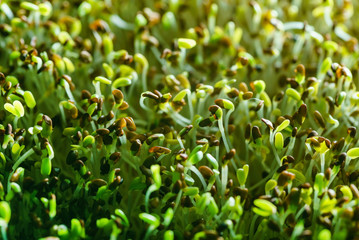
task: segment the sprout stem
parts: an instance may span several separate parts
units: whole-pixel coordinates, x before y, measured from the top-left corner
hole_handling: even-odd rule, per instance
[[[194,115],[193,109],[192,98],[192,94],[190,90],[188,89],[184,90],[187,92],[188,103],[190,112],[190,119],[193,119]]]
[[[324,173],[324,172],[325,168],[324,170],[325,166],[325,153],[321,153],[320,155],[321,163],[321,172]]]
[[[147,78],[148,66],[144,66],[142,72],[141,76],[142,84],[143,91],[147,91],[148,87],[147,86]]]
[[[156,184],[155,186],[154,184],[150,186],[147,191],[145,197],[145,204],[146,212],[149,212],[149,208],[148,207],[149,203],[149,199],[152,192],[156,191],[157,189]]]
[[[183,190],[181,189],[178,194],[176,200],[174,210],[174,212],[175,214],[178,207],[182,196]]]
[[[254,239],[252,238],[254,233],[255,227],[255,223],[258,217],[259,216],[255,214],[252,219],[250,226],[249,237],[249,239]]]
[[[177,139],[179,143],[181,148],[184,149],[185,149],[185,148],[182,141],[181,137],[180,137],[178,134]]]
[[[206,190],[207,186],[207,185],[202,175],[197,169],[195,166],[191,166],[189,169],[197,175],[197,176],[200,180],[203,186],[203,189]]]
[[[14,172],[23,161],[24,161],[35,152],[34,151],[32,148],[30,149],[21,156],[15,163],[12,168],[12,170],[9,174],[7,184],[7,191],[9,194],[11,186],[10,185],[10,180],[12,176],[12,175]]]
[[[272,150],[278,165],[279,166],[281,165],[281,161],[279,156],[274,145],[274,137],[276,133],[276,131],[270,130],[270,142]]]
[[[181,48],[181,53],[180,66],[182,70],[184,70],[186,55],[186,50],[185,48]]]
[[[228,179],[228,166],[229,165],[225,164],[223,165],[222,166],[222,176],[221,182],[222,184],[221,189],[223,200],[224,198],[224,196],[225,192]]]
[[[218,124],[220,132],[221,133],[223,142],[227,153],[230,151],[230,150],[226,137],[224,128],[223,123],[223,119],[222,117],[218,119]]]
[[[1,234],[3,239],[5,240],[9,239],[7,237],[6,230],[7,226],[3,226],[3,224],[0,228],[1,228]]]

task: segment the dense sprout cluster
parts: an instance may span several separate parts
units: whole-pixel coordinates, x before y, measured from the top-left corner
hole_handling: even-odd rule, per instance
[[[359,9],[357,1],[343,0],[259,0],[255,1],[221,0],[216,1],[164,0],[134,1],[130,0],[44,1],[29,1],[0,1],[0,226],[2,239],[291,239],[359,239],[359,161],[359,145],[356,133],[359,113],[358,68],[359,50],[357,41],[359,17],[353,14]]]

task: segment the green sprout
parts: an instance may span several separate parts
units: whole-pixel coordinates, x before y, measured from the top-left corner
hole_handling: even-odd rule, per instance
[[[356,1],[183,1],[176,0],[120,1],[99,0],[73,1],[40,1],[0,2],[0,221],[1,239],[277,239],[358,239],[359,161],[359,144],[356,132],[359,113],[358,71],[359,47],[356,28],[359,18],[355,13],[359,6]]]

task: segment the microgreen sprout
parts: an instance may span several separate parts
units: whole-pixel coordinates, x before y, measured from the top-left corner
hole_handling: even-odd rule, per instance
[[[355,13],[359,6],[355,1],[153,1],[72,1],[40,1],[0,2],[0,221],[1,239],[248,239],[358,239],[359,160],[359,144],[356,132],[359,113],[358,70],[359,48],[356,26],[359,19]]]

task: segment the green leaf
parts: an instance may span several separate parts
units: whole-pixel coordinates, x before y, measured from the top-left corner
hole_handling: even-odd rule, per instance
[[[42,158],[41,169],[41,174],[44,176],[48,176],[50,175],[52,166],[51,161],[49,158],[44,158],[43,160]]]
[[[276,213],[277,209],[275,205],[272,203],[266,200],[262,199],[258,199],[254,200],[254,205],[257,206],[253,208],[253,211],[257,214],[264,217],[267,217],[275,213]]]
[[[163,217],[164,219],[163,224],[165,227],[169,226],[173,218],[174,214],[174,212],[172,208],[168,208]]]
[[[112,88],[116,89],[120,87],[125,87],[131,85],[131,81],[132,82],[130,78],[124,77],[119,77],[121,78],[117,78],[116,81],[115,79],[112,85]]]
[[[9,203],[5,201],[1,201],[0,204],[0,219],[3,219],[6,223],[10,223],[9,222],[11,218],[11,209]]]
[[[107,85],[111,84],[111,80],[110,80],[106,78],[101,76],[97,76],[94,81],[97,82],[99,82]]]
[[[50,16],[50,15],[52,11],[52,6],[50,2],[43,2],[45,3],[40,3],[39,6],[39,10],[42,16],[46,16],[46,17]]]
[[[17,159],[19,156],[21,152],[25,147],[25,145],[20,146],[18,143],[15,143],[12,147],[11,152],[12,150],[12,153],[13,159]]]
[[[323,173],[318,173],[315,178],[314,186],[314,190],[318,192],[318,194],[321,194],[323,190],[325,187],[325,183],[324,181],[325,177]]]
[[[83,140],[83,146],[86,147],[87,147],[95,143],[95,138],[91,135],[86,136]]]
[[[278,151],[279,150],[283,149],[284,143],[284,138],[281,132],[277,132],[275,135],[275,147]]]
[[[296,101],[300,101],[301,100],[301,96],[299,92],[296,90],[292,88],[287,88],[286,93],[286,95],[296,100]]]
[[[235,108],[233,103],[230,101],[226,99],[222,99],[223,101],[224,108],[228,110],[233,110]]]
[[[12,189],[14,193],[21,193],[22,192],[21,188],[19,184],[15,182],[11,182],[10,184],[11,188],[11,191]]]
[[[18,114],[18,117],[20,117],[24,116],[24,110],[23,106],[21,102],[16,100],[16,101],[13,102],[14,107]]]
[[[295,169],[287,169],[288,172],[295,174],[295,180],[296,180],[301,183],[305,183],[306,182],[306,178],[305,177],[302,173]]]
[[[179,38],[178,40],[178,44],[179,48],[186,49],[190,49],[196,46],[196,41],[192,39],[184,38]]]
[[[211,216],[215,216],[219,211],[219,209],[213,197],[211,197],[209,203],[207,207],[208,209],[208,211]]]
[[[172,230],[167,230],[164,234],[164,240],[174,240],[174,234]]]
[[[80,237],[82,234],[82,227],[80,221],[77,219],[73,218],[72,220],[71,218],[71,233],[72,233],[74,237]]]
[[[99,228],[104,228],[110,221],[109,219],[105,218],[101,218],[96,221],[96,226]]]
[[[151,225],[156,228],[160,225],[160,222],[158,218],[150,214],[146,213],[140,213],[139,216],[139,218],[150,225]]]
[[[153,179],[155,184],[158,190],[161,187],[162,181],[160,173],[160,167],[157,163],[156,165],[152,165],[151,168]]]
[[[265,190],[266,194],[270,192],[272,190],[277,186],[277,181],[273,179],[271,179],[267,181],[265,185]]]
[[[148,186],[144,183],[143,183],[140,177],[136,177],[134,180],[133,179],[130,185],[129,190],[138,190],[140,191],[146,188]]]
[[[353,198],[353,194],[350,188],[351,187],[349,187],[345,185],[341,187],[340,190],[343,194],[344,196],[348,198],[348,199],[350,202]]]
[[[91,4],[86,1],[82,2],[78,8],[78,13],[80,17],[82,17],[90,13],[92,8]]]
[[[203,152],[201,151],[199,151],[197,152],[189,158],[189,162],[193,164],[195,164],[199,162],[203,159]]]
[[[134,56],[134,61],[140,63],[143,68],[148,67],[148,62],[145,56],[139,53],[136,53]]]
[[[238,169],[236,173],[237,177],[238,180],[241,186],[244,186],[246,182],[249,170],[249,168],[248,164],[247,164],[243,166],[243,168]]]
[[[21,2],[20,7],[26,10],[33,11],[38,11],[39,9],[40,8],[36,5],[30,2]]]
[[[173,102],[180,101],[186,96],[187,90],[183,90],[181,91],[173,98]]]
[[[287,119],[283,121],[276,129],[277,132],[279,132],[283,130],[287,127],[289,126],[290,122],[291,121]]]
[[[337,202],[336,198],[330,199],[331,198],[327,198],[321,201],[320,210],[321,213],[327,213],[332,212],[333,208],[334,209]]]
[[[323,229],[323,231],[322,229],[318,235],[318,240],[330,240],[332,235],[331,234],[330,230],[326,229]]]
[[[113,52],[113,42],[111,38],[109,37],[111,36],[105,35],[102,40],[103,42],[103,44],[105,56],[107,56]],[[109,82],[108,84],[110,84]]]
[[[49,215],[50,219],[53,219],[56,215],[56,196],[53,194],[51,194],[51,198],[49,202]]]
[[[328,70],[329,71],[330,70],[332,63],[332,59],[329,57],[327,57],[322,63],[320,69],[320,73],[322,74],[326,74]]]
[[[33,95],[30,91],[25,91],[24,94],[24,99],[27,106],[32,109],[33,108],[36,106],[36,101]]]
[[[123,221],[124,226],[129,227],[129,222],[127,217],[124,212],[120,209],[116,209],[115,212],[116,215],[120,217]]]
[[[351,159],[355,159],[359,157],[359,147],[355,147],[357,148],[352,148],[347,151],[347,156],[351,158]]]
[[[262,80],[257,80],[253,82],[255,90],[258,94],[260,94],[264,91],[266,87],[266,83]]]
[[[12,104],[8,103],[5,103],[4,106],[5,110],[6,110],[14,115],[14,116],[19,117],[20,117],[18,112],[17,112],[15,108]]]
[[[111,66],[106,63],[103,63],[102,67],[103,67],[105,71],[108,78],[112,79],[114,75],[114,72]]]
[[[198,194],[199,194],[199,190],[198,187],[188,187],[184,189],[184,195],[187,196],[194,196]]]
[[[54,152],[52,147],[50,143],[49,143],[45,145],[47,146],[46,147],[48,154],[48,156],[50,160],[54,158]]]
[[[206,156],[206,157],[209,162],[213,167],[214,169],[218,169],[219,166],[218,162],[211,154],[207,153]]]

